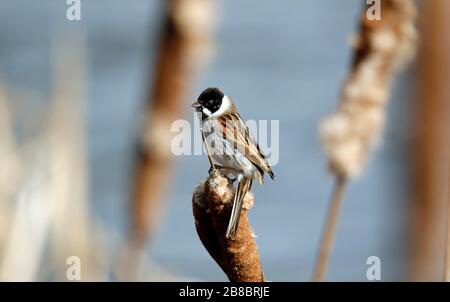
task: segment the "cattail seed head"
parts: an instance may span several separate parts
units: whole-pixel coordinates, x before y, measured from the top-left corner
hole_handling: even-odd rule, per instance
[[[333,174],[347,178],[355,177],[360,173],[366,161],[373,146],[377,142],[385,123],[385,106],[388,100],[391,79],[396,71],[412,59],[414,55],[417,36],[414,24],[416,13],[412,0],[387,0],[382,2],[382,19],[378,21],[362,20],[360,34],[352,39],[352,44],[355,48],[355,56],[351,72],[346,81],[342,90],[341,101],[336,112],[326,118],[320,123],[319,132],[324,149],[328,159],[330,169]]]

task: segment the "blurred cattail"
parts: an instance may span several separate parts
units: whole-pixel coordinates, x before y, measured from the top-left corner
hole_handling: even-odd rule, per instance
[[[55,44],[56,56],[53,86],[54,91],[45,118],[36,129],[26,131],[31,133],[17,151],[20,155],[20,165],[23,171],[19,184],[9,199],[0,201],[8,206],[2,208],[6,217],[6,234],[1,237],[0,280],[9,281],[31,281],[58,280],[68,280],[66,273],[68,266],[67,260],[72,256],[78,257],[80,264],[81,280],[105,280],[107,276],[102,265],[106,259],[105,250],[95,224],[88,214],[89,210],[87,200],[87,166],[86,145],[84,129],[85,124],[83,107],[84,97],[84,43],[76,38],[74,43],[63,40]],[[71,34],[71,39],[79,35]]]
[[[351,71],[343,87],[341,99],[337,111],[321,122],[319,129],[320,135],[328,161],[329,169],[336,178],[336,187],[332,199],[315,272],[314,280],[321,281],[325,278],[325,273],[333,239],[346,181],[358,175],[369,157],[370,153],[382,130],[385,122],[385,107],[389,96],[391,79],[397,71],[414,57],[417,36],[414,24],[416,17],[416,11],[412,0],[386,0],[381,3],[380,20],[368,20],[365,7],[362,11],[362,15],[359,35],[352,40],[355,52]]]
[[[12,115],[9,105],[7,86],[0,82],[0,166],[1,167],[0,171],[0,259],[2,255],[1,252],[3,251],[2,244],[4,242],[8,227],[8,215],[11,202],[9,201],[14,198],[14,193],[18,184],[20,176],[20,157],[18,153],[16,142],[13,134]]]
[[[147,241],[147,237],[155,231],[161,213],[162,201],[169,181],[172,157],[170,147],[172,135],[171,130],[171,124],[182,115],[195,78],[208,62],[212,52],[212,31],[214,27],[215,17],[214,0],[169,0],[167,4],[167,11],[161,37],[159,53],[156,62],[156,68],[152,88],[152,92],[148,99],[146,114],[146,123],[141,136],[136,163],[135,182],[133,192],[133,218],[131,234],[133,243],[138,247],[142,247]]]
[[[12,112],[11,112],[9,104],[9,91],[4,83],[0,83],[0,165],[3,169],[0,169],[0,259],[2,259],[5,253],[6,243],[11,223],[11,215],[12,201],[15,197],[15,193],[19,182],[21,163],[15,138],[13,132]],[[2,264],[0,260],[0,279]]]
[[[381,21],[368,20],[364,9],[360,34],[354,39],[355,55],[351,72],[343,87],[341,100],[336,112],[321,122],[319,130],[324,149],[329,161],[329,167],[333,174],[347,178],[355,177],[360,173],[369,155],[383,128],[385,120],[385,106],[389,98],[390,83],[394,73],[412,59],[415,51],[416,33],[414,26],[414,22],[416,14],[412,1],[408,0],[387,0],[382,2]]]
[[[246,194],[238,228],[234,239],[227,239],[225,235],[228,224],[234,198],[235,189],[228,179],[216,173],[202,183],[194,190],[192,202],[196,228],[198,235],[204,246],[212,257],[225,273],[231,282],[263,282],[264,278],[254,234],[251,228],[247,215],[248,211],[253,207],[254,199],[252,192]]]
[[[71,40],[59,39],[54,43],[55,55],[53,81],[53,95],[51,96],[50,109],[48,118],[46,142],[48,146],[47,153],[50,159],[49,163],[50,187],[49,203],[54,210],[53,214],[50,218],[50,246],[53,260],[58,279],[66,279],[67,259],[71,256],[79,257],[83,274],[83,281],[97,281],[106,279],[102,266],[106,260],[106,256],[101,235],[97,226],[89,214],[88,191],[88,166],[85,110],[86,104],[86,44],[82,33],[75,32],[70,35]]]
[[[421,1],[419,21],[421,42],[418,53],[418,64],[415,73],[415,82],[416,102],[413,144],[411,148],[412,154],[412,179],[413,183],[411,193],[412,206],[411,227],[411,278],[415,281],[442,281],[442,268],[445,246],[445,233],[446,201],[450,184],[448,177],[449,169],[446,163],[449,159],[450,145],[450,92],[449,88],[450,78],[450,1]],[[446,281],[450,281],[450,237],[447,241],[446,263],[444,273]],[[446,233],[450,234],[450,224]]]

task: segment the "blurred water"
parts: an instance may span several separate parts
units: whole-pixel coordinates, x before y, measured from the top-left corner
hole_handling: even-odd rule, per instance
[[[351,50],[345,41],[356,28],[360,3],[352,0],[286,0],[282,2],[254,0],[240,1],[220,1],[220,22],[217,34],[218,52],[216,59],[195,90],[198,94],[205,86],[220,86],[234,98],[244,119],[280,119],[280,163],[274,167],[276,182],[268,181],[264,188],[255,186],[256,202],[251,217],[266,274],[271,281],[308,281],[311,275],[332,183],[324,168],[325,164],[316,132],[318,120],[335,108],[341,83],[347,71]],[[70,22],[65,19],[66,1],[1,0],[0,8],[0,73],[9,85],[33,90],[46,97],[50,90],[50,63],[53,55],[49,50],[54,34],[81,28],[87,33],[89,152],[91,168],[90,194],[95,211],[104,221],[110,234],[122,233],[126,227],[125,215],[128,201],[133,143],[136,136],[137,118],[148,88],[147,71],[153,67],[160,8],[157,1],[82,0],[82,21]],[[406,213],[405,155],[408,151],[407,121],[407,78],[402,78],[395,87],[394,100],[390,108],[389,124],[381,146],[364,175],[349,188],[336,240],[336,247],[331,262],[329,280],[365,281],[366,259],[374,254],[382,259],[382,279],[386,281],[402,279],[405,275]],[[206,253],[196,235],[191,210],[192,189],[207,173],[207,158],[198,156],[182,157],[177,162],[177,175],[174,181],[164,224],[151,253],[155,259],[173,271],[198,279],[225,281],[224,275]]]

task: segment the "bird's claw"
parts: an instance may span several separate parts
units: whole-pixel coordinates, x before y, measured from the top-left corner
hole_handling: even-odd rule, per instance
[[[215,176],[219,174],[220,169],[222,169],[222,166],[216,165],[213,166],[215,167],[210,167],[208,172],[210,176]]]

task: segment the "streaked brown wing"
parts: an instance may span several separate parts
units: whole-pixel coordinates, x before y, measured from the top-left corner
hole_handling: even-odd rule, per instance
[[[227,115],[220,118],[220,124],[225,138],[233,145],[236,150],[245,155],[247,159],[248,159],[261,170],[269,175],[273,180],[274,176],[272,170],[265,156],[261,151],[256,141],[243,121],[238,113],[231,113]]]

